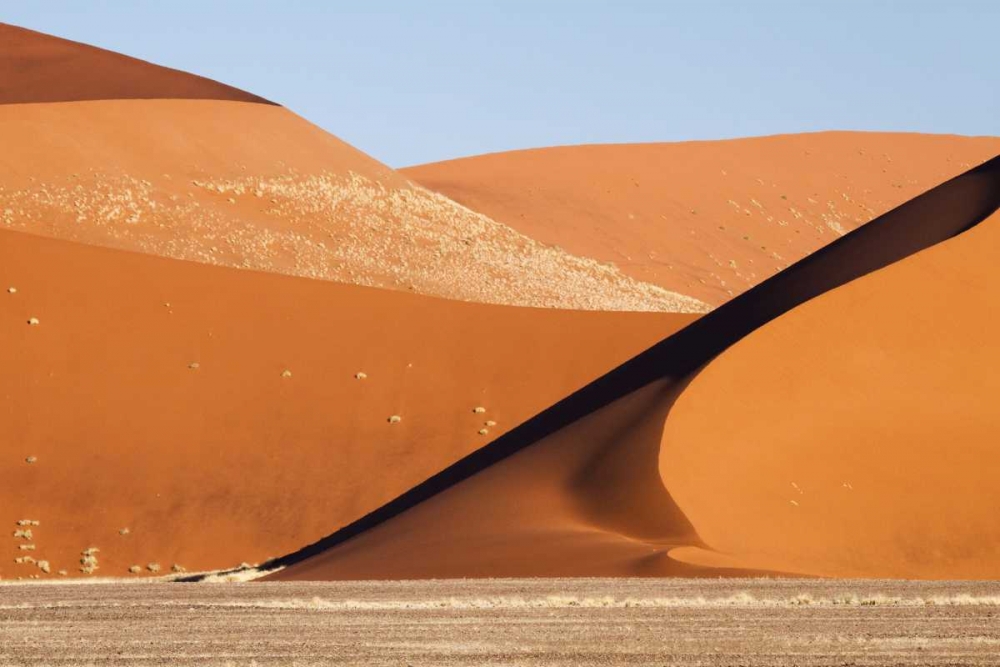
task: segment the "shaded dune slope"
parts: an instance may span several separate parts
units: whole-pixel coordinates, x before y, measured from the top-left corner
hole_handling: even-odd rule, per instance
[[[933,186],[1000,153],[1000,138],[885,133],[825,132],[718,141],[552,147],[477,156],[402,169],[402,173],[418,182],[542,242],[559,246],[574,254],[616,264],[626,275],[717,306],[839,237]]]
[[[6,526],[0,577],[55,576],[61,568],[78,577],[82,551],[98,547],[98,576],[128,576],[128,566],[158,563],[165,573],[175,562],[191,570],[227,567],[285,553],[328,533],[330,521],[349,524],[595,376],[693,320],[685,315],[551,311],[454,302],[395,292],[189,263],[0,230],[0,395],[4,398],[0,437],[0,525]],[[29,538],[11,537],[21,520],[39,521]],[[30,561],[14,562],[25,557],[49,562],[49,576]]]
[[[172,98],[225,100],[272,104],[263,98],[209,79],[154,64],[95,47],[0,22],[0,104],[14,104],[112,99],[141,99]]]
[[[824,248],[698,320],[374,512],[317,543],[272,563],[287,568],[270,576],[282,579],[394,578],[453,576],[525,576],[563,574],[605,575],[723,573],[730,567],[752,572],[776,570],[809,574],[831,571],[807,556],[837,541],[814,539],[801,550],[778,539],[780,522],[749,541],[745,533],[776,517],[766,511],[755,517],[757,495],[740,493],[748,488],[764,495],[776,476],[769,474],[768,450],[745,449],[738,423],[710,403],[721,392],[706,379],[700,414],[686,420],[673,404],[685,405],[685,385],[707,363],[706,375],[757,339],[767,340],[791,318],[808,318],[798,307],[815,298],[816,305],[839,294],[841,285],[863,291],[882,280],[884,266],[907,267],[924,256],[900,261],[964,232],[989,217],[1000,205],[1000,157],[921,195]],[[984,570],[949,569],[939,561],[906,568],[857,559],[838,573],[930,576],[983,574]],[[746,371],[722,386],[732,394],[723,405],[740,403],[743,415],[756,409],[756,376]],[[828,532],[844,539],[865,537],[864,529],[854,530],[850,513],[824,516],[837,522],[811,524],[814,535]],[[725,512],[743,501],[748,504],[737,516],[747,523],[730,539],[723,539],[733,518]],[[720,458],[718,443],[700,436],[699,429],[729,435]],[[754,373],[766,373],[767,357],[745,354]],[[733,477],[743,480],[717,502],[711,496]],[[837,458],[837,435],[826,434],[826,457]],[[801,455],[790,436],[778,451],[785,456]],[[813,318],[807,324],[834,332],[832,321]],[[757,442],[765,440],[769,425],[758,420]],[[920,371],[910,371],[895,382],[917,382]],[[761,412],[780,422],[781,404]],[[763,541],[770,546],[770,557],[753,557]],[[932,459],[910,471],[917,475],[940,462]],[[811,435],[801,428],[785,430],[801,439]],[[806,409],[787,424],[810,420]],[[672,436],[674,419],[684,424],[678,437]],[[704,517],[710,530],[707,540],[699,523]],[[788,480],[781,483],[781,500],[786,501]],[[699,417],[706,415],[718,422],[708,427]],[[957,327],[951,340],[961,340],[963,328]],[[986,561],[995,577],[998,561]],[[720,556],[719,544],[727,546],[727,556]],[[711,361],[736,342],[736,348]],[[899,497],[890,506],[906,505]],[[969,512],[949,519],[962,521]],[[679,482],[683,495],[672,490]]]

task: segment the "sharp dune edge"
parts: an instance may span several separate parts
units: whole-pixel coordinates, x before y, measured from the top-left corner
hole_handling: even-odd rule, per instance
[[[160,99],[164,98],[229,100],[271,104],[266,99],[202,77],[156,65],[113,52],[0,22],[0,105],[108,99]]]
[[[907,203],[814,254],[702,318],[377,511],[315,545],[280,560],[274,579],[360,579],[498,576],[655,576],[777,572],[833,576],[901,576],[919,578],[996,578],[1000,538],[992,518],[1000,497],[990,475],[999,455],[992,444],[1000,428],[991,399],[1000,389],[988,362],[996,355],[989,324],[995,320],[997,283],[989,259],[998,250],[1000,215],[970,230],[1000,207],[1000,157]],[[839,331],[830,322],[850,322]]]

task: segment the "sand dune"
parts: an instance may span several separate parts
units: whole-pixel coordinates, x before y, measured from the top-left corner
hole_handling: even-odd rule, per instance
[[[182,262],[0,230],[0,393],[5,417],[0,422],[0,522],[8,529],[0,573],[5,579],[42,573],[34,562],[14,563],[17,557],[48,561],[52,577],[62,568],[78,577],[82,551],[97,546],[98,576],[128,576],[127,567],[158,562],[164,574],[175,562],[191,570],[226,567],[288,552],[373,509],[691,319],[685,315],[549,311],[459,303],[388,291]],[[31,538],[12,537],[14,530],[31,529]],[[39,521],[40,526],[16,526],[19,520]]]
[[[401,172],[418,182],[542,242],[557,245],[574,254],[614,263],[627,275],[700,300],[715,307],[826,244],[931,187],[1000,153],[1000,138],[877,133],[831,132],[720,141],[651,144],[554,147],[479,156],[408,168]]]
[[[989,524],[999,498],[989,475],[998,463],[992,444],[1000,430],[991,401],[999,386],[988,370],[996,352],[991,342],[996,296],[989,257],[997,252],[1000,213],[987,219],[1000,205],[999,157],[911,201],[814,254],[702,318],[367,517],[280,562],[289,567],[271,576],[277,579],[358,579],[494,576],[731,574],[735,571],[936,578],[996,578],[1000,535]]]
[[[156,65],[106,50],[10,25],[0,22],[0,104],[9,104],[111,99],[144,99],[167,98],[233,100],[247,102],[270,103],[260,97],[202,77]]]
[[[698,300],[629,278],[613,266],[550,247],[416,184],[282,107],[248,103],[248,96],[222,94],[219,84],[110,53],[8,26],[0,26],[0,100],[11,102],[0,107],[0,225],[37,234],[194,261],[401,290],[468,301],[571,309],[702,312],[707,307]]]

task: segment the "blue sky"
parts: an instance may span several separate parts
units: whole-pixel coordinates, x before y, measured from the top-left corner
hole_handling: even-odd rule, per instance
[[[708,139],[829,129],[852,129],[1000,135],[1000,1],[741,2],[445,0],[347,2],[246,0],[7,1],[0,5],[0,20],[94,44],[224,81],[279,102],[390,165],[401,166],[487,152],[560,144]]]

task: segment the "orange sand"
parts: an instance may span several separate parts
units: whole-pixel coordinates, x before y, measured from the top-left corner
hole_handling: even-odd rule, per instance
[[[997,578],[1000,574],[1000,488],[995,475],[1000,466],[999,372],[1000,278],[995,261],[1000,255],[1000,213],[959,237],[810,302],[743,340],[702,371],[679,399],[665,426],[659,467],[665,483],[707,544],[728,557],[694,552],[682,556],[689,562],[718,562],[826,576],[925,578]]]
[[[163,67],[113,52],[6,24],[0,24],[0,104],[76,101],[80,100],[176,98],[232,100],[267,103],[263,98],[202,77]]]
[[[466,158],[403,169],[402,173],[424,185],[542,242],[557,245],[572,253],[616,264],[628,276],[717,305],[900,203],[1000,152],[1000,138],[845,132],[830,132],[721,141],[650,144],[577,146],[534,149]]]
[[[0,230],[0,393],[5,417],[0,422],[0,523],[13,532],[17,519],[39,520],[32,553],[17,549],[25,540],[6,538],[0,576],[9,578],[39,573],[31,564],[14,565],[13,559],[27,554],[76,575],[81,550],[99,547],[99,575],[126,575],[129,565],[159,562],[166,571],[174,562],[193,570],[225,567],[289,552],[370,510],[692,319],[690,315],[563,312],[467,304],[392,292],[202,265],[106,249]],[[497,422],[486,437],[477,433],[488,419]]]
[[[974,228],[810,299],[753,331],[687,377],[671,376],[670,359],[661,358],[663,378],[628,394],[358,534],[270,576],[278,580],[511,576],[673,576],[777,573],[844,577],[995,578],[1000,575],[1000,532],[994,520],[1000,499],[994,473],[1000,463],[1000,419],[994,405],[1000,382],[992,369],[1000,359],[995,329],[1000,317],[1000,284],[993,260],[1000,251],[1000,212]],[[980,170],[915,201],[696,322],[674,339],[696,330],[711,338],[728,313],[752,314],[824,277],[817,269],[840,271],[853,262],[863,265],[892,244],[929,243],[945,227],[957,233],[1000,204],[1000,163]],[[633,362],[612,374],[648,372]]]

